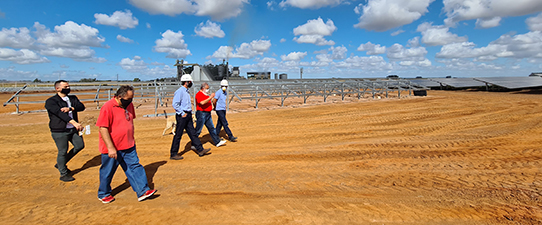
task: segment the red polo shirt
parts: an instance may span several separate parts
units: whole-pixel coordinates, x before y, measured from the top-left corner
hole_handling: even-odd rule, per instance
[[[201,104],[199,103],[209,98],[210,97],[206,95],[201,91],[199,91],[196,95],[196,102],[197,102],[196,106],[196,110],[199,111],[203,111],[208,112],[212,111],[212,104],[211,100],[213,99],[209,100],[206,104]]]
[[[134,129],[133,120],[136,116],[133,104],[129,105],[126,110],[119,106],[116,100],[113,98],[105,103],[102,107],[99,114],[96,124],[96,126],[101,127],[107,127],[113,143],[117,150],[126,150],[131,148],[135,145],[134,134]],[[100,133],[99,144],[99,149],[100,153],[105,154],[109,153],[107,147]]]

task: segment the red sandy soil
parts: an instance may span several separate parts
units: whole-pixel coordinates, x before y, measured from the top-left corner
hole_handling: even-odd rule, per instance
[[[428,96],[379,99],[350,97],[343,101],[336,95],[323,104],[321,97],[310,98],[308,104],[302,105],[302,99],[292,98],[287,100],[286,107],[280,107],[280,100],[262,100],[257,110],[253,101],[232,102],[228,117],[232,131],[240,140],[218,148],[213,146],[205,127],[200,138],[206,147],[212,148],[212,154],[201,158],[189,149],[189,139],[185,134],[180,142],[185,159],[178,161],[168,160],[172,135],[161,136],[166,123],[163,117],[147,118],[142,115],[154,113],[154,103],[139,101],[135,123],[137,148],[141,164],[145,167],[151,188],[158,189],[156,197],[139,203],[121,168],[112,181],[116,202],[103,205],[97,198],[99,159],[97,129],[94,124],[99,112],[94,103],[87,103],[87,110],[79,114],[83,124],[92,124],[91,135],[84,135],[86,148],[67,165],[74,173],[75,181],[66,183],[59,180],[59,173],[54,167],[57,151],[48,128],[48,118],[45,112],[13,115],[14,106],[3,107],[0,116],[0,221],[4,224],[337,224],[542,224],[541,193],[542,94],[531,92],[428,91]],[[42,109],[41,104],[20,110]],[[174,112],[171,108],[162,107],[160,111]],[[12,95],[4,94],[1,98],[6,100]]]

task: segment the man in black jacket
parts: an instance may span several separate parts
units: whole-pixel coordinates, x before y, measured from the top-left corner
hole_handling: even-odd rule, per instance
[[[55,166],[59,171],[61,176],[59,180],[66,182],[76,180],[70,175],[71,171],[67,168],[66,163],[70,161],[78,152],[84,148],[84,142],[82,136],[79,135],[79,131],[83,131],[83,126],[78,121],[78,116],[77,112],[85,110],[85,107],[75,95],[68,95],[70,92],[70,87],[68,82],[64,80],[59,80],[54,83],[57,94],[46,100],[45,107],[46,108],[50,119],[49,124],[53,140],[54,140],[58,150],[57,163]],[[72,143],[73,147],[69,152],[68,150],[69,145],[68,141]]]

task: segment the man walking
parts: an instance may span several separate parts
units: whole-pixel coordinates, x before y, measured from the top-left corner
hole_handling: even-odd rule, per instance
[[[219,147],[226,143],[226,140],[220,140],[216,132],[212,119],[211,115],[212,107],[212,100],[214,100],[215,93],[211,93],[209,96],[209,86],[207,83],[203,83],[200,88],[200,91],[196,95],[195,100],[196,98],[196,129],[195,127],[197,137],[201,134],[204,125],[206,126],[215,146]]]
[[[153,195],[157,191],[149,189],[146,173],[143,166],[139,163],[139,159],[136,150],[134,135],[134,127],[133,120],[136,116],[132,102],[134,95],[134,87],[123,84],[117,91],[114,97],[103,105],[100,111],[96,124],[99,128],[99,148],[101,155],[102,164],[100,168],[100,183],[98,193],[98,199],[104,203],[109,203],[115,200],[111,193],[111,181],[119,165],[121,166],[132,188],[137,193],[138,201],[142,201]]]
[[[57,94],[47,99],[45,105],[50,120],[49,125],[52,137],[58,149],[57,160],[55,167],[60,171],[60,181],[69,182],[75,180],[71,175],[71,171],[67,168],[66,164],[80,151],[84,148],[84,144],[83,137],[78,134],[79,132],[83,130],[83,126],[78,122],[78,112],[86,110],[84,106],[75,95],[68,95],[71,90],[68,82],[64,80],[59,80],[54,83],[54,86]],[[72,149],[68,151],[70,141],[74,145]]]
[[[200,157],[209,154],[210,148],[204,149],[199,139],[196,135],[192,119],[192,111],[191,98],[189,92],[189,88],[191,88],[193,84],[192,76],[186,74],[181,77],[181,87],[175,91],[174,96],[172,101],[172,105],[176,112],[176,131],[171,145],[170,152],[170,159],[175,160],[180,160],[184,158],[182,156],[178,155],[179,151],[179,147],[182,135],[184,129],[191,140],[192,144],[195,148],[193,149],[197,152]]]
[[[217,123],[216,130],[217,135],[219,135],[222,128],[223,127],[228,137],[231,142],[236,142],[238,137],[234,137],[228,125],[228,122],[226,118],[226,107],[227,93],[228,81],[223,79],[220,83],[221,87],[221,89],[216,92],[214,97],[216,100],[216,105],[215,109],[218,117]]]

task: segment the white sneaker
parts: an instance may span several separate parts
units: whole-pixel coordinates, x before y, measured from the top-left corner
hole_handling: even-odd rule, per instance
[[[219,147],[223,145],[227,142],[226,140],[222,140],[215,146],[218,147]]]

